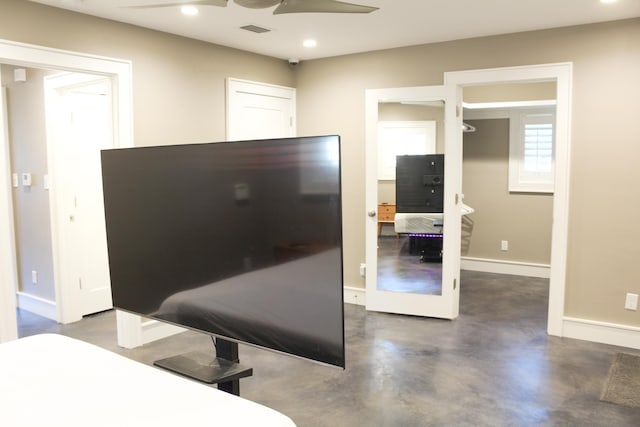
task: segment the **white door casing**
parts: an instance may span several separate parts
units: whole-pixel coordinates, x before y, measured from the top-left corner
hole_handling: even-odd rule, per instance
[[[564,336],[566,321],[564,315],[567,258],[569,197],[571,100],[572,86],[572,63],[558,63],[453,72],[445,73],[445,84],[456,98],[456,105],[461,102],[463,87],[478,85],[556,81],[556,140],[554,198],[553,210],[552,241],[547,331],[549,335]],[[367,91],[367,169],[370,164],[369,156],[376,151],[369,146],[370,139],[375,137],[375,130],[368,123],[377,121],[377,104],[368,96],[374,96],[373,91]],[[461,161],[462,133],[452,129],[457,140],[452,145],[453,153],[447,144],[445,158],[452,154],[461,159],[458,168],[462,168]],[[369,251],[367,247],[367,301],[370,297],[369,292],[371,271],[375,272],[377,259],[369,259]],[[375,209],[375,204],[369,200],[377,200],[377,194],[369,194],[373,189],[367,188],[367,209]],[[460,129],[462,117],[458,117],[453,125]],[[454,311],[458,311],[459,295],[458,291]],[[367,226],[367,233],[370,233],[371,221]],[[445,211],[448,204],[445,193]],[[459,260],[455,271],[459,271]],[[445,215],[445,228],[448,219]],[[450,167],[448,162],[444,170]],[[455,174],[461,181],[461,175]]]
[[[453,136],[462,130],[462,117],[456,117],[456,111],[461,111],[461,93],[450,86],[427,86],[368,90],[365,96],[366,128],[366,213],[367,217],[366,224],[366,306],[368,310],[451,319],[458,317],[461,221],[460,211],[461,201],[461,170],[462,154],[461,147],[456,145],[457,139]],[[392,102],[422,102],[445,101],[445,179],[442,276],[442,295],[433,295],[383,291],[377,289],[377,218],[367,213],[377,211],[378,199],[377,189],[378,171],[377,147],[378,127],[378,105],[379,101]]]
[[[8,236],[0,239],[0,270],[2,277],[0,277],[0,343],[18,338],[17,323],[15,312],[16,304],[16,294],[18,281],[16,255],[15,239],[10,237],[15,236],[13,213],[13,201],[9,179],[11,168],[8,138],[8,128],[6,94],[6,90],[2,85],[2,78],[0,74],[0,138],[4,139],[5,143],[0,145],[0,169],[4,173],[0,173],[0,188],[5,190],[0,192],[0,205],[2,221],[0,221],[0,236]]]
[[[455,87],[459,91],[466,86],[554,81],[556,85],[555,167],[550,273],[547,334],[557,336],[565,336],[564,325],[564,313],[568,240],[569,186],[570,169],[571,137],[570,131],[572,86],[572,63],[549,64],[462,71],[445,73],[445,85]],[[462,146],[462,135],[459,135],[458,145]]]

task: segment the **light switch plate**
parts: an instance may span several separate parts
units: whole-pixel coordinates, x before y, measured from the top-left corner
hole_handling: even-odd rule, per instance
[[[25,186],[31,186],[32,184],[32,177],[31,173],[22,173],[21,176],[22,185]]]

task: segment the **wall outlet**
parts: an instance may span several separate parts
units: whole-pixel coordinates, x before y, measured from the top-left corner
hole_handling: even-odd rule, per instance
[[[31,273],[31,278],[32,284],[37,284],[38,280],[38,274],[36,270],[32,270]]]
[[[506,240],[502,240],[501,243],[501,250],[504,251],[508,251],[508,241]]]
[[[361,277],[365,277],[366,275],[366,265],[365,263],[361,263],[359,267],[359,272]]]
[[[638,294],[628,293],[626,294],[625,305],[625,309],[630,310],[637,310],[638,304]]]
[[[17,188],[19,185],[19,178],[17,173],[13,173],[12,176],[12,184],[14,188]]]

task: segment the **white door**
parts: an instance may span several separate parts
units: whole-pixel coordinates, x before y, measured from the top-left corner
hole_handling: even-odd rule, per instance
[[[462,152],[455,135],[461,131],[462,119],[456,116],[460,110],[461,95],[455,87],[431,86],[426,87],[380,89],[366,91],[366,212],[362,212],[366,217],[366,309],[376,311],[452,319],[458,317],[461,223],[460,214],[462,198],[461,187]],[[378,169],[379,162],[378,135],[378,122],[389,120],[403,120],[407,117],[418,117],[422,120],[436,120],[437,152],[444,155],[444,211],[441,218],[443,225],[435,230],[427,227],[423,230],[420,224],[411,237],[408,233],[384,235],[379,236],[378,219],[378,203],[388,203],[383,209],[394,205],[395,183],[381,178]],[[442,241],[442,260],[421,256],[420,248],[425,245],[439,244],[438,239]],[[423,216],[417,214],[418,222],[423,221]]]
[[[78,288],[79,315],[85,315],[113,308],[112,304],[103,205],[100,150],[113,147],[113,128],[110,81],[96,76],[74,74],[48,79],[53,89],[47,93],[47,120],[55,120],[55,126],[49,126],[49,146],[54,162],[53,168],[57,215],[58,239],[60,245],[58,278]]]
[[[296,94],[295,89],[291,88],[228,78],[227,83],[227,140],[241,140],[292,137],[296,136]]]

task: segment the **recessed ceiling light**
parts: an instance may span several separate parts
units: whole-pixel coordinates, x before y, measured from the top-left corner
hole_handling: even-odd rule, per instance
[[[193,16],[198,14],[199,12],[198,8],[192,5],[185,5],[181,7],[181,10],[182,14],[189,16]]]
[[[619,0],[600,0],[601,3],[607,4],[611,3],[615,3]]]
[[[317,45],[317,41],[313,39],[307,39],[303,41],[303,46],[309,48],[316,47]]]

